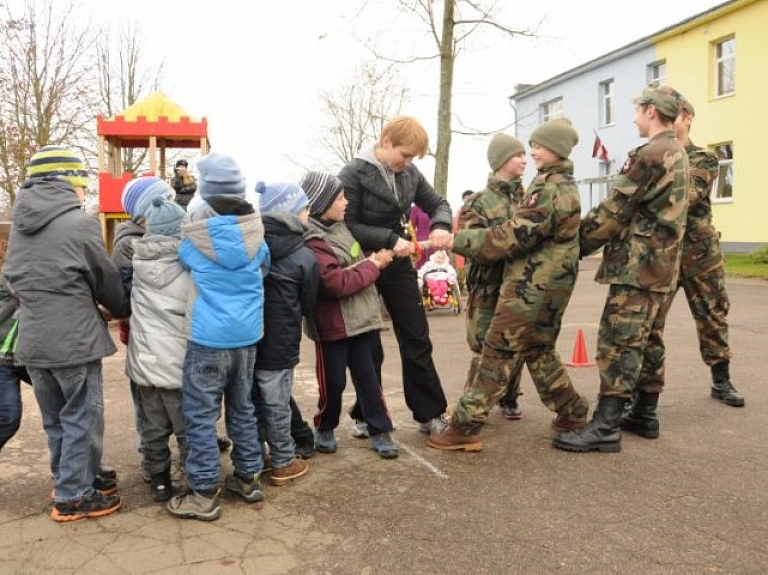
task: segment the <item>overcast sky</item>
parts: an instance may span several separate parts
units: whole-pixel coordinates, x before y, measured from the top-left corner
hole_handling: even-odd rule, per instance
[[[95,23],[116,27],[122,21],[134,21],[141,31],[145,58],[165,62],[164,91],[193,117],[207,117],[213,150],[230,154],[239,162],[251,186],[257,181],[297,180],[318,155],[316,139],[324,123],[319,93],[349,82],[355,63],[372,58],[360,40],[376,38],[383,50],[404,54],[412,51],[424,29],[418,22],[393,11],[394,0],[221,0],[217,2],[193,0],[78,0]],[[646,0],[638,4],[613,0],[540,0],[533,2],[502,0],[498,19],[516,28],[536,28],[538,37],[509,39],[486,30],[476,33],[457,63],[454,90],[454,117],[470,127],[491,131],[507,125],[515,119],[506,99],[519,83],[536,83],[721,3],[713,0]],[[449,200],[457,208],[462,190],[484,188],[488,167],[484,156],[488,138],[455,136],[451,152]],[[419,117],[435,141],[438,66],[436,62],[403,67],[403,77],[413,97],[403,112]],[[418,164],[429,180],[433,177],[433,163],[426,158]]]

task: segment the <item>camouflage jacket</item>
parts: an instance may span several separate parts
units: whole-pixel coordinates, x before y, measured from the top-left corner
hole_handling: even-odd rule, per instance
[[[580,234],[581,255],[588,255],[603,246],[603,258],[595,278],[598,283],[627,285],[650,291],[669,292],[677,282],[681,259],[683,234],[685,229],[688,205],[687,185],[689,173],[687,156],[671,130],[665,130],[631,152],[608,196],[582,219]]]
[[[704,148],[698,147],[689,141],[685,148],[689,159],[690,169],[690,185],[688,191],[689,204],[681,267],[681,274],[686,277],[693,277],[724,265],[724,259],[720,249],[718,233],[712,223],[711,190],[718,173],[718,159],[714,153]]]
[[[459,229],[484,229],[500,225],[512,217],[515,208],[523,194],[523,190],[520,179],[516,179],[510,182],[501,181],[491,174],[488,178],[487,187],[483,190],[472,195],[464,204],[459,215]],[[470,290],[474,287],[501,286],[505,262],[500,260],[492,263],[484,263],[477,261],[472,261],[467,278],[467,286]]]
[[[520,282],[518,292],[522,293],[531,288],[542,290],[555,289],[573,289],[578,269],[579,239],[580,196],[573,178],[573,164],[567,159],[542,168],[528,188],[511,218],[500,225],[489,229],[475,229],[458,231],[454,239],[454,252],[488,263],[502,259],[508,259],[504,272],[504,281]]]

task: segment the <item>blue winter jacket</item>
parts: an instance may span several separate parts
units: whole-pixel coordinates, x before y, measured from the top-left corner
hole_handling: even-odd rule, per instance
[[[269,250],[264,240],[264,230],[260,215],[252,212],[242,215],[218,215],[223,210],[217,205],[218,212],[205,213],[202,220],[193,219],[182,227],[182,240],[179,250],[179,262],[190,271],[194,289],[188,303],[189,339],[196,344],[218,349],[232,349],[255,344],[263,337],[263,314],[264,296],[263,281],[270,264]],[[232,212],[242,214],[243,207],[239,206]],[[229,203],[235,198],[228,198]]]

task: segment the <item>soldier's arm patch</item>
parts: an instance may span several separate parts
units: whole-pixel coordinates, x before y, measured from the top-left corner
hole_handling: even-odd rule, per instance
[[[533,194],[526,199],[524,204],[526,208],[532,208],[537,206],[540,196],[540,192],[539,194],[538,192]]]

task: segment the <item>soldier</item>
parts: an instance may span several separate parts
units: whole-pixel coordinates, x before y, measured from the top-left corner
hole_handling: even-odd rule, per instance
[[[488,146],[487,159],[492,172],[489,176],[485,190],[467,197],[459,215],[456,229],[483,229],[500,225],[510,219],[524,192],[521,179],[526,166],[525,151],[523,143],[509,135],[501,133],[494,136]],[[473,381],[479,362],[484,338],[494,314],[501,289],[505,263],[503,259],[486,264],[481,261],[468,262],[466,280],[468,295],[466,311],[467,316],[467,342],[473,354],[467,378],[467,387]],[[504,416],[512,421],[522,419],[522,412],[517,401],[522,373],[521,369],[513,381],[509,382],[506,394],[499,402]]]
[[[505,260],[503,281],[496,309],[485,336],[477,371],[455,408],[450,425],[442,433],[431,435],[427,443],[435,449],[477,451],[483,448],[482,439],[477,433],[485,422],[490,411],[526,363],[543,404],[559,414],[553,425],[560,429],[577,429],[586,423],[589,402],[575,391],[555,347],[563,315],[573,290],[578,270],[578,237],[580,210],[579,193],[573,179],[573,163],[567,158],[579,137],[567,119],[562,118],[543,123],[531,135],[532,157],[539,171],[511,218],[495,228],[461,230],[448,242],[456,252],[487,263],[497,260]]]
[[[647,349],[648,335],[665,299],[677,285],[688,204],[688,158],[671,127],[681,108],[683,96],[671,87],[650,85],[636,99],[636,123],[640,136],[648,139],[647,143],[630,152],[617,181],[606,199],[588,213],[581,223],[580,238],[581,256],[588,255],[604,245],[602,261],[595,280],[610,286],[599,329],[597,359],[601,382],[599,402],[592,419],[584,429],[555,436],[553,446],[560,449],[579,452],[619,452],[621,448],[620,416],[635,387]]]
[[[660,310],[649,337],[647,351],[630,414],[621,420],[621,428],[647,438],[659,437],[659,424],[657,414],[658,398],[664,387],[664,344],[662,338],[666,314],[678,289],[682,286],[695,322],[703,361],[711,368],[712,378],[711,396],[730,406],[741,407],[745,404],[744,398],[730,382],[729,365],[732,354],[728,342],[727,316],[729,308],[729,301],[725,287],[724,259],[719,246],[718,234],[712,223],[711,190],[718,172],[718,159],[714,153],[691,143],[689,134],[695,112],[691,103],[685,100],[681,111],[673,125],[677,139],[684,147],[690,163],[689,207],[683,245],[679,280]]]

